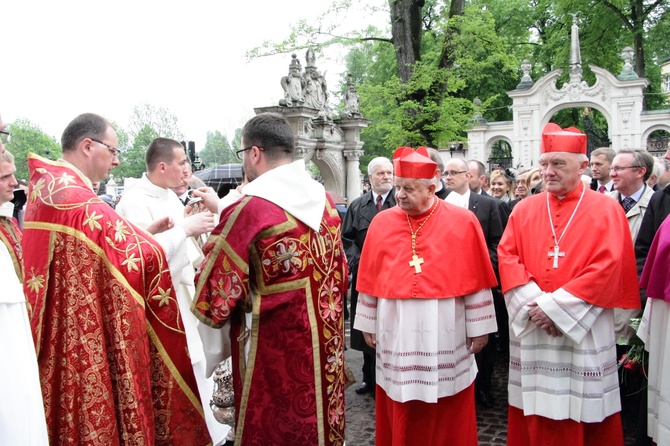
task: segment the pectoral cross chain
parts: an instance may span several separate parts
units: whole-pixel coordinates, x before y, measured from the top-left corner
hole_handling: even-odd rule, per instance
[[[558,263],[559,257],[565,257],[565,252],[559,252],[559,246],[555,244],[553,251],[549,251],[548,255],[549,257],[553,257],[553,268],[556,269],[558,268]]]
[[[415,268],[415,273],[420,273],[423,271],[422,270],[420,265],[424,263],[424,259],[419,257],[415,254],[414,254],[411,261],[409,262],[409,266]]]

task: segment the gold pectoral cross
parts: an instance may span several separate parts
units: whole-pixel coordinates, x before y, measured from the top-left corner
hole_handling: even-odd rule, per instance
[[[553,268],[556,269],[558,268],[558,258],[561,257],[565,257],[565,252],[559,252],[559,246],[557,245],[556,244],[553,251],[549,251],[548,255],[549,257],[553,257]]]
[[[415,268],[415,273],[421,273],[422,271],[421,267],[420,265],[424,263],[424,262],[423,258],[419,258],[416,254],[414,254],[411,261],[409,262],[409,266]]]

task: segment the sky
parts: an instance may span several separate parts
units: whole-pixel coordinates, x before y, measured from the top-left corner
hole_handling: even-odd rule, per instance
[[[18,118],[27,118],[58,141],[65,126],[76,116],[85,112],[97,113],[127,129],[133,107],[147,103],[166,108],[178,118],[178,124],[186,139],[195,141],[197,151],[205,145],[207,132],[219,130],[231,140],[235,130],[255,114],[253,108],[276,105],[283,95],[280,79],[287,74],[291,55],[283,54],[247,61],[244,53],[266,41],[280,42],[290,34],[290,27],[301,19],[314,20],[330,6],[330,0],[293,0],[286,2],[270,0],[233,1],[193,0],[188,1],[118,0],[111,2],[95,0],[8,0],[3,2],[0,29],[2,68],[0,75],[0,113],[6,124]],[[338,87],[340,74],[346,70],[342,50],[330,49],[316,59],[317,68],[325,74],[331,92]],[[387,13],[380,12],[370,15],[359,11],[345,18],[343,28],[361,28],[371,23],[383,27],[388,20]],[[366,4],[384,4],[383,0],[367,0]],[[304,67],[304,50],[297,54]]]

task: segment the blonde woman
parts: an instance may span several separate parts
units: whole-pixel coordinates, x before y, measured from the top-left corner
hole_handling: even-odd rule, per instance
[[[540,172],[538,168],[533,168],[529,173],[526,180],[526,185],[529,191],[529,194],[533,194],[541,192],[541,186],[538,188],[537,186],[541,183],[542,179]]]
[[[503,170],[501,169],[497,169],[492,172],[491,176],[489,193],[494,197],[506,202],[513,200],[513,194],[512,196],[514,178],[513,173],[508,169]]]

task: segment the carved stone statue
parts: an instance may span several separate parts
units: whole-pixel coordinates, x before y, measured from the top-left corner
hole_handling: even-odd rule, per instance
[[[348,78],[348,89],[345,94],[344,97],[345,115],[350,118],[356,116],[361,116],[359,105],[360,98],[356,91],[355,86],[354,86],[351,73],[349,73]]]
[[[289,66],[289,75],[282,77],[280,82],[284,91],[284,99],[279,101],[279,105],[284,106],[301,106],[304,102],[303,88],[302,69],[300,62],[297,58],[296,54],[292,54],[292,59]]]
[[[327,100],[327,87],[325,78],[321,75],[320,75],[316,69],[306,69],[304,80],[305,84],[304,96],[305,95],[304,105],[318,110],[322,110]]]
[[[304,96],[304,104],[305,106],[319,110],[323,110],[327,103],[328,97],[327,86],[325,77],[319,73],[315,65],[315,55],[313,49],[308,49],[305,57],[306,63],[305,72],[303,76]]]

